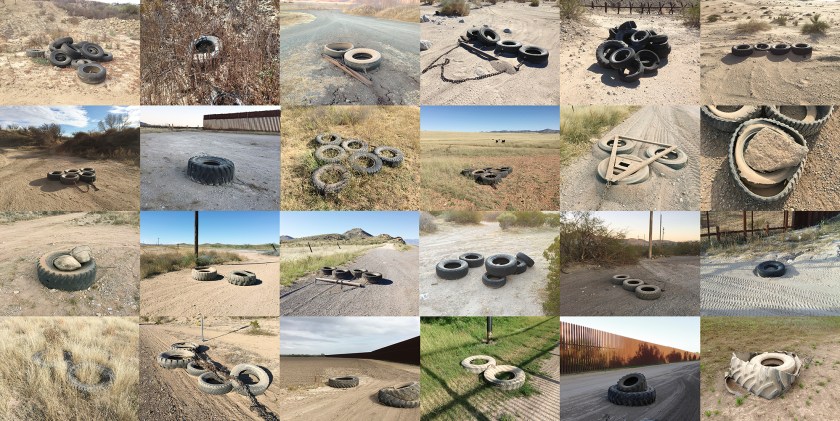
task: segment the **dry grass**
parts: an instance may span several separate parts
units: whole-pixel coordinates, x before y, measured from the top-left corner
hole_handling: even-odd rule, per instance
[[[289,27],[295,25],[308,23],[315,20],[315,16],[307,13],[295,12],[291,12],[281,11],[279,14],[279,23],[281,28]]]
[[[139,363],[137,353],[139,332],[136,318],[111,318],[76,317],[58,318],[34,317],[0,318],[0,359],[4,362],[0,367],[0,382],[5,385],[0,391],[0,418],[8,420],[82,420],[86,421],[107,420],[136,420],[139,403],[138,395]],[[62,350],[71,351],[74,363],[95,363],[110,368],[115,374],[114,385],[99,393],[92,393],[87,397],[71,386],[67,379],[66,366],[62,358]],[[33,364],[32,355],[40,351],[45,352],[45,362],[56,365],[55,371]],[[92,382],[98,378],[91,370],[83,369],[79,376],[81,381]]]
[[[141,76],[143,81],[155,81],[142,84],[141,99],[142,104],[171,105],[209,104],[214,90],[239,97],[244,104],[279,104],[279,52],[278,9],[274,2],[251,0],[171,2],[157,0],[142,2],[142,27]],[[193,64],[190,43],[201,35],[214,35],[222,41],[222,56],[220,62],[203,69]]]
[[[771,28],[770,24],[766,22],[755,20],[740,23],[735,26],[735,32],[738,34],[753,34],[758,32],[770,30]]]
[[[362,210],[377,209],[400,210],[418,210],[419,161],[418,156],[419,108],[412,106],[326,106],[322,107],[295,107],[284,109],[283,123],[281,127],[282,146],[281,157],[281,205],[283,210],[317,210],[322,209]],[[375,146],[392,146],[400,149],[405,156],[402,166],[394,168],[384,166],[380,172],[371,176],[353,174],[347,187],[334,196],[321,196],[314,188],[311,181],[311,173],[319,166],[313,155],[315,148],[314,137],[320,133],[338,133],[344,138],[357,138],[369,142],[372,151]]]
[[[164,273],[190,268],[196,265],[193,247],[168,247],[164,248],[159,246],[141,246],[141,257],[140,261],[141,275],[141,279]],[[226,251],[209,250],[205,247],[199,246],[199,265],[209,265],[220,264],[242,260],[238,254]]]
[[[304,275],[316,272],[322,267],[329,266],[337,267],[355,259],[370,250],[383,244],[367,245],[345,245],[340,249],[334,246],[313,246],[312,253],[306,245],[294,246],[281,244],[281,263],[280,281],[281,285],[289,285]]]
[[[418,19],[418,9],[416,5],[382,6],[378,7],[370,5],[362,5],[346,9],[344,13],[355,15],[366,16],[416,23]]]

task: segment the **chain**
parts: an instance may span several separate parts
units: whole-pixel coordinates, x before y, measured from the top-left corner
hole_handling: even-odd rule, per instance
[[[443,81],[455,84],[459,84],[468,81],[485,79],[494,76],[507,72],[505,71],[499,71],[479,76],[461,79],[450,79],[445,76],[444,73],[445,66],[450,63],[450,59],[445,58],[443,63],[435,64],[439,60],[460,46],[462,45],[460,43],[449,50],[448,50],[439,56],[428,66],[422,70],[421,74],[425,73],[429,70],[436,67],[440,67],[440,76]],[[513,67],[518,71],[523,64],[521,63]]]
[[[251,391],[249,387],[238,379],[230,376],[229,372],[217,369],[217,363],[205,352],[195,352],[199,359],[197,361],[198,365],[207,370],[212,372],[221,379],[224,379],[234,384],[235,388],[245,390],[250,401],[249,409],[257,414],[266,421],[280,421],[275,414],[274,414],[258,401]]]

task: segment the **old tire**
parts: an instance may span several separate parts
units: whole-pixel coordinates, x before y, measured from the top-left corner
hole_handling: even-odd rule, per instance
[[[104,56],[105,52],[103,48],[96,44],[92,43],[83,43],[80,47],[79,51],[79,56],[89,60],[98,61]]]
[[[517,263],[516,270],[514,274],[516,275],[524,273],[527,271],[528,267],[527,263],[521,260],[517,259]]]
[[[339,388],[350,388],[358,386],[359,382],[358,377],[352,376],[345,376],[343,377],[339,377],[329,378],[327,383],[330,387]]]
[[[229,274],[227,278],[229,283],[233,285],[240,286],[248,286],[253,284],[255,280],[255,277],[253,277],[248,273],[244,271],[234,271]]]
[[[761,106],[741,106],[735,110],[731,111],[727,111],[721,110],[718,106],[710,105],[701,107],[701,114],[705,123],[720,131],[731,133],[735,131],[742,122],[762,116],[763,110]]]
[[[615,183],[619,185],[627,185],[640,183],[649,179],[650,175],[650,170],[649,166],[644,166],[632,175],[627,176]],[[598,176],[602,182],[607,182],[607,174],[610,158],[608,157],[600,162],[597,168],[597,172]],[[624,155],[629,160],[640,162],[642,161],[642,159],[633,155]]]
[[[673,169],[680,169],[685,167],[687,163],[687,155],[680,149],[678,148],[665,155],[657,159],[656,162],[667,166]],[[662,146],[652,145],[645,150],[645,156],[648,158],[652,157],[666,149],[666,148]]]
[[[192,41],[190,45],[190,51],[194,63],[200,65],[207,65],[221,59],[222,49],[222,42],[217,36],[203,35]]]
[[[660,58],[652,51],[644,49],[637,52],[636,55],[642,66],[643,73],[656,73],[660,65]]]
[[[528,267],[533,267],[535,263],[535,261],[527,255],[522,252],[518,252],[515,257],[519,260],[520,260],[526,263]]]
[[[342,137],[335,133],[324,133],[316,135],[315,140],[316,144],[321,145],[340,145],[342,141]]]
[[[486,170],[478,176],[476,180],[479,184],[486,185],[494,185],[498,183],[502,180],[503,176],[501,174],[491,171]]]
[[[378,395],[378,399],[383,405],[400,408],[415,408],[420,406],[420,386],[418,382],[409,383],[394,387],[387,387],[379,390]]]
[[[374,154],[386,165],[392,167],[399,167],[402,163],[404,159],[404,153],[399,149],[394,147],[386,146],[381,146],[374,149]]]
[[[84,362],[76,364],[70,364],[68,361],[67,370],[67,378],[69,383],[77,390],[84,393],[95,393],[103,391],[112,386],[115,380],[115,375],[112,369],[96,363]],[[95,383],[87,383],[80,380],[77,375],[78,370],[86,366],[91,366],[95,367],[99,378]]]
[[[448,280],[453,280],[462,278],[466,276],[469,270],[468,262],[460,259],[446,259],[439,262],[436,266],[436,273],[438,277]]]
[[[48,180],[57,181],[61,180],[61,176],[65,173],[62,171],[53,171],[48,173],[47,174],[47,178]]]
[[[366,269],[353,269],[350,271],[354,279],[358,279],[362,277],[363,274],[367,272]]]
[[[327,164],[320,167],[313,172],[312,177],[313,185],[318,192],[322,194],[335,194],[342,190],[349,183],[350,177],[350,172],[344,165],[338,164]],[[322,180],[322,177],[328,172],[337,172],[339,175],[339,180],[332,183],[328,183]]]
[[[194,351],[199,347],[197,344],[188,342],[175,342],[177,343],[173,343],[170,347],[171,350],[184,350],[196,352]]]
[[[500,288],[506,285],[507,280],[507,276],[498,276],[488,273],[484,273],[482,276],[482,283],[487,287],[495,289]]]
[[[660,44],[656,43],[650,43],[647,47],[647,49],[652,51],[657,54],[660,59],[664,59],[668,57],[671,51],[671,47],[669,43],[665,42]]]
[[[79,182],[80,180],[80,175],[77,173],[68,173],[66,172],[60,176],[60,180],[61,184],[68,185],[73,185]]]
[[[369,152],[369,145],[366,141],[358,139],[347,139],[341,142],[341,147],[346,151],[351,154],[362,152]]]
[[[336,268],[334,267],[322,267],[320,270],[321,273],[326,276],[331,276]]]
[[[468,263],[469,268],[481,267],[484,263],[484,258],[481,254],[473,252],[469,252],[463,254],[459,256],[459,259],[464,261]]]
[[[235,174],[235,166],[233,162],[227,159],[213,156],[193,156],[188,161],[187,175],[190,179],[200,184],[218,186],[230,183],[233,181]]]
[[[812,54],[813,50],[812,45],[805,43],[798,43],[791,46],[791,52],[797,55],[806,56]]]
[[[659,286],[645,284],[638,286],[635,290],[635,294],[639,299],[648,300],[655,300],[661,297],[661,290]]]
[[[328,56],[341,59],[347,51],[351,50],[355,47],[352,43],[346,42],[337,42],[326,44],[323,48],[323,53]]]
[[[750,363],[773,368],[783,372],[792,374],[796,373],[797,367],[796,359],[784,353],[765,352],[751,358],[749,361]]]
[[[185,369],[188,374],[195,377],[200,376],[209,371],[198,365],[196,361],[189,361],[186,366]]]
[[[643,50],[650,43],[650,39],[651,35],[649,31],[645,30],[639,30],[630,35],[630,41],[629,45],[637,52]]]
[[[93,258],[89,261],[81,264],[81,268],[71,271],[65,271],[57,269],[54,265],[54,261],[59,257],[71,253],[68,251],[55,252],[47,253],[41,256],[36,264],[37,276],[40,282],[49,289],[54,289],[66,291],[75,291],[87,289],[96,281],[96,264]]]
[[[84,171],[79,175],[79,179],[81,182],[92,183],[96,181],[96,176],[95,172],[85,171]]]
[[[618,40],[609,40],[602,43],[597,47],[596,52],[596,61],[599,66],[603,68],[611,68],[609,58],[613,52],[619,49],[628,47],[628,45],[622,41]]]
[[[171,369],[186,368],[188,362],[195,358],[195,353],[187,350],[171,350],[158,354],[157,361],[162,368]]]
[[[478,29],[477,35],[478,39],[485,45],[493,46],[497,44],[500,39],[500,35],[496,31],[491,28],[487,27],[482,27]]]
[[[44,58],[46,53],[44,50],[36,49],[27,49],[26,52],[26,56],[32,58]]]
[[[634,56],[633,59],[628,62],[623,69],[620,69],[619,79],[625,82],[629,83],[638,81],[644,73],[644,67],[640,60],[639,60],[638,56]]]
[[[656,396],[655,389],[649,386],[647,390],[638,392],[623,392],[617,389],[617,385],[611,385],[608,390],[607,398],[612,404],[627,406],[642,406],[649,405],[655,402]]]
[[[617,154],[626,154],[631,152],[636,146],[636,142],[632,140],[618,139]],[[606,152],[611,152],[613,143],[615,139],[613,138],[603,138],[598,141],[598,147],[602,150]]]
[[[646,377],[641,373],[631,373],[621,377],[618,381],[616,385],[619,390],[623,392],[634,392],[645,391],[647,387]]]
[[[783,262],[775,261],[765,261],[760,263],[755,267],[754,271],[757,276],[762,277],[779,277],[783,276],[786,272],[786,268]]]
[[[377,155],[369,152],[358,152],[351,155],[348,160],[350,167],[356,172],[367,175],[372,175],[378,173],[382,167],[382,161]]]
[[[525,372],[521,369],[517,367],[508,365],[495,365],[485,370],[483,374],[486,381],[496,388],[506,391],[519,389],[524,384],[526,379]],[[512,379],[500,379],[496,376],[507,373],[514,375]]]
[[[333,163],[337,163],[343,161],[348,155],[347,151],[343,148],[339,146],[333,145],[324,145],[317,148],[314,153],[315,158],[322,164]],[[334,152],[334,155],[330,156],[329,155]]]
[[[740,44],[732,47],[731,50],[732,55],[740,57],[746,57],[752,55],[754,49],[752,45],[746,44]]]
[[[198,389],[204,393],[212,395],[223,395],[229,393],[233,387],[230,383],[223,379],[213,372],[206,372],[198,376]]]
[[[376,69],[380,66],[382,58],[381,54],[376,50],[365,48],[356,48],[347,51],[344,55],[344,61],[347,66],[354,70],[363,72]]]
[[[196,280],[201,281],[206,281],[215,280],[217,277],[217,271],[214,267],[204,266],[200,266],[192,269],[191,273],[191,277]]]
[[[759,43],[754,45],[754,53],[766,53],[770,50],[771,46],[769,44],[763,43]]]
[[[544,63],[548,61],[549,56],[549,52],[545,49],[537,46],[529,45],[523,45],[519,50],[520,57],[526,62],[537,63]]]
[[[382,273],[376,272],[365,272],[362,276],[370,283],[376,284],[380,283],[383,279],[383,277]]]
[[[513,40],[504,40],[497,42],[497,48],[501,51],[507,53],[511,53],[516,54],[522,46],[520,42]]]
[[[77,69],[81,66],[84,65],[89,64],[93,61],[86,59],[74,59],[76,60],[72,60],[71,65],[72,68]]]
[[[765,106],[765,112],[768,118],[778,121],[787,125],[799,132],[802,136],[809,137],[818,134],[821,129],[833,112],[833,106],[804,106],[806,109],[806,117],[803,119],[794,119],[782,113],[780,106],[773,105]]]
[[[270,377],[268,373],[260,367],[252,364],[238,364],[230,372],[230,376],[237,379],[244,384],[242,387],[234,387],[234,391],[240,395],[247,396],[251,394],[255,396],[264,394],[270,385]],[[256,382],[252,382],[253,378],[256,378]]]
[[[49,56],[49,60],[52,65],[57,67],[64,68],[71,65],[73,59],[69,56],[60,50],[56,50],[51,52]]]
[[[76,70],[78,78],[83,82],[89,84],[99,84],[105,82],[107,75],[107,70],[102,65],[92,62],[79,66]]]
[[[610,67],[613,69],[621,71],[631,64],[631,62],[636,60],[635,55],[636,51],[628,47],[615,50],[609,57]]]
[[[474,355],[468,357],[461,361],[461,365],[469,372],[475,374],[479,374],[483,372],[488,368],[496,365],[496,360],[492,357],[485,355]],[[487,361],[481,364],[475,364],[472,362],[479,359]]]
[[[797,131],[783,123],[773,120],[761,118],[746,121],[740,125],[733,134],[730,140],[729,151],[729,164],[730,172],[735,180],[737,186],[750,197],[762,202],[772,202],[782,199],[791,193],[803,171],[807,160],[807,155],[796,168],[788,168],[768,173],[761,173],[752,169],[744,162],[743,153],[743,148],[746,142],[760,129],[769,128],[783,133],[791,138],[795,142],[807,147],[807,143],[803,136]]]
[[[62,37],[64,38],[59,38],[50,43],[50,47],[54,50],[56,50],[60,49],[62,45],[67,44],[73,44],[73,38],[71,37]]]
[[[111,52],[105,52],[102,57],[97,61],[102,62],[109,62],[113,61],[114,58]]]
[[[789,53],[791,49],[790,44],[780,43],[772,46],[770,50],[771,54],[776,55],[783,55]]]
[[[625,280],[630,279],[630,275],[622,274],[617,274],[619,275],[614,275],[611,279],[611,283],[615,285],[622,285]]]
[[[627,279],[622,282],[622,288],[628,291],[633,292],[635,291],[637,287],[644,284],[644,281],[637,279]]]
[[[516,269],[516,257],[509,254],[496,254],[485,259],[485,268],[487,273],[499,277],[504,277],[515,274]]]
[[[352,276],[349,270],[343,269],[336,269],[333,271],[333,275],[335,279],[348,280],[352,278]]]

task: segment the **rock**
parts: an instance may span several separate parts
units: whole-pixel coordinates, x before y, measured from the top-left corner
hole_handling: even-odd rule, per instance
[[[508,28],[506,28],[504,29],[503,30],[504,33],[508,33],[509,34],[513,32]]]
[[[54,260],[54,266],[58,269],[64,271],[72,271],[81,268],[81,264],[73,257],[69,255],[63,255]]]
[[[464,19],[460,19],[459,22],[460,23],[465,23],[465,20]]]
[[[756,171],[769,172],[798,165],[805,157],[808,151],[808,148],[795,142],[790,136],[782,134],[775,130],[765,128],[758,131],[749,142],[744,152],[744,159],[747,164]]]
[[[91,250],[89,246],[77,246],[71,250],[70,255],[74,258],[80,263],[86,263],[90,261],[92,257],[91,256]]]
[[[422,15],[420,21],[423,22],[429,22],[430,20],[430,18],[426,15]]]
[[[423,51],[427,50],[432,46],[432,42],[427,40],[420,40],[420,50]]]

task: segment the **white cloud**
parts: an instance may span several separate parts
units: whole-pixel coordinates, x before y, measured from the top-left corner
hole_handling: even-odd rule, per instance
[[[59,107],[39,106],[12,106],[8,107],[0,107],[0,125],[5,126],[12,124],[22,126],[39,126],[43,124],[57,124],[75,127],[84,127],[88,125],[89,119],[86,110],[80,106],[63,106]]]
[[[114,114],[119,114],[126,115],[129,123],[132,126],[139,126],[140,118],[140,106],[114,106],[107,112]]]
[[[399,342],[419,335],[419,318],[413,317],[289,317],[281,319],[280,336],[281,354],[333,354],[359,352],[366,352]]]

